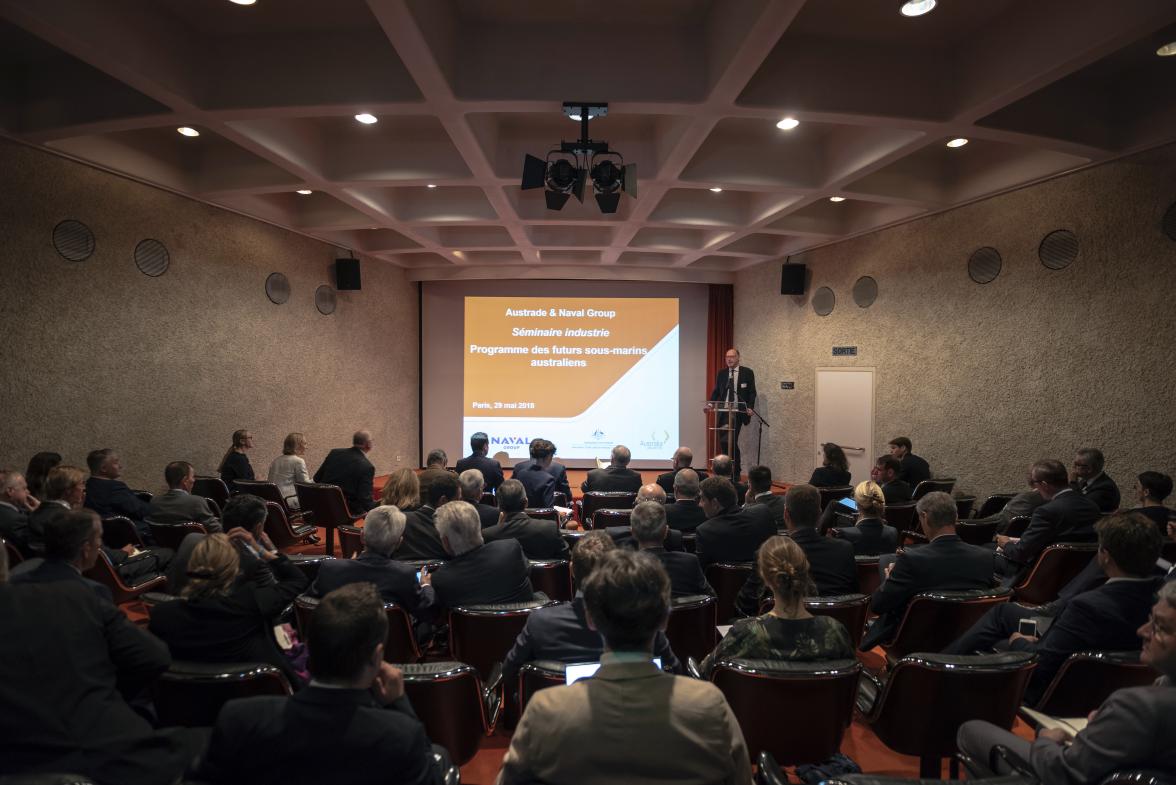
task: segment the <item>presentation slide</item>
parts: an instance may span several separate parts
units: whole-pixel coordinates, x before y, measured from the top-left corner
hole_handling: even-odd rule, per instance
[[[679,298],[607,297],[466,297],[464,301],[463,443],[475,432],[484,431],[491,437],[491,453],[504,450],[513,458],[525,459],[530,439],[540,437],[556,442],[561,459],[592,459],[606,456],[616,443],[628,445],[634,460],[663,460],[679,443]]]

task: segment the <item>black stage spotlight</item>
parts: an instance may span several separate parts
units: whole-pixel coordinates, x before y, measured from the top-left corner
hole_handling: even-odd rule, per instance
[[[616,212],[619,205],[621,181],[621,170],[610,160],[606,159],[594,165],[591,171],[594,191],[596,200],[602,213],[609,214]]]
[[[525,190],[527,189],[540,188],[544,186],[547,164],[544,160],[528,154],[525,157],[521,188]]]

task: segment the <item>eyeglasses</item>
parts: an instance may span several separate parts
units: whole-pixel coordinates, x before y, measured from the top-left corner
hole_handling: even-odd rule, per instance
[[[1153,637],[1163,637],[1167,638],[1176,634],[1176,631],[1160,626],[1153,612],[1149,616],[1147,624],[1150,628],[1151,633]]]

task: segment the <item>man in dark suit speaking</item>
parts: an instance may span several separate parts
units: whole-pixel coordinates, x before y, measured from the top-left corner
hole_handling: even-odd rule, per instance
[[[710,395],[710,401],[726,401],[744,405],[748,408],[753,408],[756,401],[755,379],[753,370],[740,364],[740,352],[733,348],[727,351],[725,357],[726,368],[719,371],[716,377],[714,388]],[[738,440],[742,426],[750,424],[750,414],[741,413],[734,417],[734,438],[731,455],[734,461],[734,473],[733,480],[737,481],[741,475],[741,456]],[[727,414],[721,412],[716,419],[716,427],[725,427],[727,423]]]

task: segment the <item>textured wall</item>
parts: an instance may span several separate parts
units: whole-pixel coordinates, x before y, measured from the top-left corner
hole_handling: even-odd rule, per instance
[[[809,294],[824,285],[833,288],[838,302],[831,316],[817,317],[806,297],[779,296],[780,263],[770,263],[739,273],[736,285],[736,336],[745,361],[759,373],[760,404],[773,427],[764,442],[764,459],[783,480],[806,479],[812,467],[815,367],[847,366],[875,367],[875,453],[882,454],[890,437],[907,434],[938,476],[958,477],[957,490],[979,494],[1022,489],[1028,464],[1038,457],[1055,457],[1069,464],[1075,447],[1100,446],[1128,505],[1135,475],[1148,468],[1176,474],[1176,360],[1176,317],[1171,293],[1176,289],[1176,244],[1160,231],[1161,215],[1176,198],[1176,145],[1118,162],[1090,169],[945,213],[820,249],[793,260],[810,264]],[[1076,232],[1082,244],[1078,260],[1062,271],[1046,269],[1037,258],[1038,243],[1049,232],[1062,227]],[[966,259],[976,248],[994,245],[1003,256],[1003,271],[993,283],[977,286],[967,275]],[[851,292],[855,280],[872,275],[880,286],[877,301],[866,310],[855,306]],[[857,358],[832,358],[833,345],[858,345]],[[795,379],[796,391],[780,391],[780,380]]]
[[[411,466],[417,455],[417,294],[398,268],[372,261],[363,263],[363,291],[339,293],[335,314],[323,317],[314,308],[313,289],[329,280],[336,249],[301,236],[31,149],[0,141],[0,265],[5,286],[0,302],[4,355],[0,387],[0,465],[24,466],[34,451],[55,450],[82,467],[88,450],[108,445],[121,452],[129,483],[154,490],[162,485],[162,470],[168,460],[189,459],[201,473],[214,471],[237,428],[251,428],[256,446],[249,458],[263,476],[287,432],[302,430],[310,443],[306,457],[312,473],[331,447],[348,445],[356,427],[369,427],[376,443],[371,457],[379,473],[395,468],[398,454]],[[52,227],[67,217],[85,222],[96,236],[97,251],[84,263],[65,262],[51,246]],[[144,237],[161,240],[172,254],[170,271],[158,278],[145,277],[134,265],[133,249]],[[292,294],[286,305],[273,305],[264,294],[264,280],[273,271],[288,275]]]

